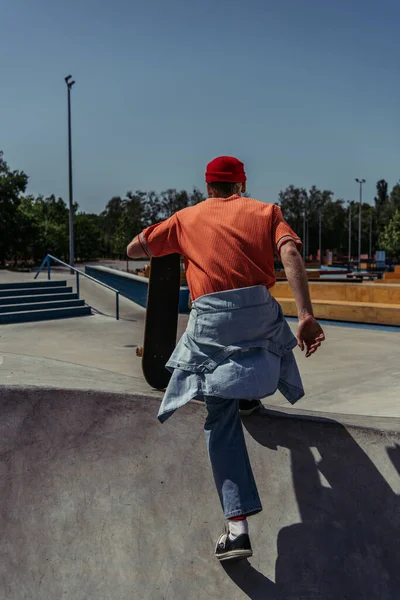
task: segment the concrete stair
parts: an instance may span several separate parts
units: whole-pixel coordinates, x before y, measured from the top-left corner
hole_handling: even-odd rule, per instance
[[[79,298],[78,294],[73,292],[72,287],[68,287],[66,281],[37,281],[33,282],[24,282],[0,284],[0,324],[5,324],[21,322],[39,321],[68,318],[91,315],[91,308],[85,304],[84,300]]]

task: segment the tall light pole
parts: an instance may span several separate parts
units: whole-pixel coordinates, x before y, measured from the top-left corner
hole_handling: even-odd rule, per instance
[[[71,125],[71,89],[75,82],[73,79],[71,82],[72,76],[68,75],[65,80],[67,86],[68,104],[68,146],[69,168],[69,261],[71,266],[74,266],[74,224],[73,201],[73,192],[72,169],[72,148]]]
[[[348,257],[349,267],[350,269],[351,261],[352,240],[352,238],[351,240],[352,228],[352,204],[350,200],[349,203],[349,208],[348,206],[349,212],[349,233],[348,252]]]
[[[303,256],[304,264],[306,261],[306,210],[304,207],[303,220]]]
[[[320,267],[321,269],[322,263],[322,212],[320,209],[319,214],[319,255],[320,261],[319,259]]]
[[[359,228],[358,251],[358,265],[359,271],[361,268],[361,252],[362,230],[362,187],[366,180],[357,178],[354,180],[359,183],[359,218]]]
[[[372,238],[373,220],[373,209],[371,209],[370,212],[370,223],[369,242],[369,257],[372,261]]]

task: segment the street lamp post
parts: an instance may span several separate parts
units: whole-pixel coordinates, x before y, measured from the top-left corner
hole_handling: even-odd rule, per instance
[[[373,211],[371,208],[370,215],[370,223],[369,242],[369,257],[371,261],[372,259],[372,239],[373,221]]]
[[[303,256],[304,264],[306,261],[306,211],[304,207],[303,222]]]
[[[359,219],[358,252],[358,265],[359,271],[361,268],[361,256],[362,228],[362,187],[366,180],[357,178],[354,180],[359,183]]]
[[[349,267],[350,269],[351,261],[351,257],[352,243],[351,239],[352,229],[352,205],[350,200],[349,202],[349,208],[348,206],[349,212],[349,232],[348,251],[348,257]]]
[[[319,257],[320,269],[322,265],[322,212],[320,209],[319,214]]]
[[[68,104],[68,146],[69,168],[69,257],[70,265],[74,267],[74,225],[73,202],[73,192],[72,169],[72,147],[71,124],[71,89],[75,82],[73,79],[71,82],[72,76],[68,75],[65,80],[67,86]]]

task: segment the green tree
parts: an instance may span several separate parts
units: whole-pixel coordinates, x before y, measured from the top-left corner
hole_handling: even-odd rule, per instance
[[[19,225],[18,216],[18,209],[21,202],[21,195],[25,192],[28,181],[28,176],[22,171],[11,171],[3,156],[3,152],[0,151],[0,264],[4,264],[6,258],[15,253],[16,249]]]
[[[163,220],[170,217],[175,213],[180,210],[189,206],[189,196],[187,192],[183,190],[179,191],[175,189],[169,189],[160,193],[160,213]]]
[[[36,217],[41,229],[40,237],[38,241],[41,245],[38,258],[42,258],[47,252],[59,258],[66,260],[68,259],[69,245],[69,210],[66,204],[62,198],[57,199],[53,194],[47,197],[39,196],[33,202]],[[78,206],[74,205],[74,212]]]
[[[26,220],[29,225],[25,226],[24,231],[20,230],[19,241],[20,251],[24,257],[27,255],[35,261],[42,260],[45,254],[49,253],[61,259],[68,260],[69,242],[69,210],[62,198],[57,198],[53,195],[46,197],[40,196],[37,197],[29,196],[22,198],[19,210],[19,220],[22,226]],[[75,204],[73,209],[77,210],[77,204]]]
[[[338,223],[342,222],[344,211],[343,206],[343,202],[339,200],[334,203],[332,199],[333,193],[328,190],[320,190],[313,185],[308,192],[305,188],[298,188],[292,185],[279,193],[278,199],[284,218],[299,236],[303,239],[306,255],[312,254],[316,254],[319,246],[319,220],[321,212],[323,221],[322,236],[323,248],[329,248],[336,251],[341,244],[341,240],[335,238],[334,231]],[[306,229],[304,237],[304,224]]]
[[[39,197],[35,203],[40,214],[40,218],[43,229],[43,254],[50,253],[65,260],[68,258],[69,248],[69,210],[66,204],[62,198],[57,198],[53,195],[45,198]],[[73,208],[75,214],[77,210],[78,206],[76,203]]]
[[[390,219],[391,215],[391,209],[389,200],[388,187],[388,183],[383,178],[377,182],[376,187],[377,192],[374,200],[376,212],[376,221],[378,229],[383,229],[387,224]]]
[[[400,258],[400,210],[397,210],[392,218],[381,234],[379,240],[381,248],[392,258]]]
[[[322,249],[323,253],[327,249],[332,250],[335,254],[342,255],[348,253],[348,224],[347,212],[344,206],[344,201],[339,199],[327,201],[322,209]]]
[[[143,200],[142,196],[128,192],[127,197],[123,204],[123,211],[119,219],[118,223],[112,242],[112,251],[119,256],[126,256],[126,248],[131,239],[143,229]]]
[[[306,209],[308,199],[306,190],[303,188],[298,188],[292,185],[291,185],[279,193],[278,198],[278,202],[282,211],[283,215],[285,219],[298,235],[302,236],[303,230],[304,213]]]
[[[147,194],[144,194],[143,201],[143,223],[144,227],[147,227],[158,222],[162,220],[161,211],[160,200],[158,195],[153,191],[152,191]]]
[[[398,210],[400,210],[400,182],[399,181],[393,188],[390,195],[390,203],[392,210],[393,213]]]
[[[123,214],[124,207],[123,200],[118,195],[110,199],[101,215],[101,221],[104,234],[105,252],[107,256],[111,254],[113,239],[115,235],[121,215]]]
[[[188,206],[193,206],[205,200],[205,196],[195,187],[191,193],[184,191],[178,191],[174,189],[170,189],[162,192],[159,196],[153,191],[148,193],[140,192],[136,192],[136,195],[141,197],[143,209],[143,214],[142,219],[144,228],[151,225],[166,219],[176,212]]]
[[[41,225],[34,203],[35,199],[32,195],[21,198],[17,211],[17,218],[19,225],[18,229],[14,238],[14,261],[20,260],[27,262],[31,259],[36,260],[42,249],[41,241],[42,236]]]
[[[377,195],[375,196],[376,224],[378,231],[382,231],[386,227],[393,217],[396,211],[400,209],[400,182],[394,185],[389,195],[388,192],[388,183],[384,180],[379,180],[377,183]]]
[[[123,213],[120,218],[117,228],[112,241],[112,252],[117,255],[121,258],[126,256],[126,249],[133,236],[131,234],[131,228],[129,218],[127,214]]]
[[[205,200],[206,198],[202,192],[201,192],[196,188],[194,188],[192,192],[189,195],[189,204],[192,206],[196,205],[201,202]]]
[[[96,214],[82,213],[77,214],[75,218],[74,228],[75,244],[75,254],[77,259],[84,261],[98,258],[104,253],[104,235],[101,226],[101,217]]]
[[[338,221],[341,217],[342,205],[342,201],[338,200],[334,202],[332,192],[328,190],[321,190],[312,185],[309,191],[305,193],[306,227],[306,253],[308,257],[311,254],[315,255],[319,247],[319,227],[320,213],[322,218],[322,242],[323,250],[327,248],[338,252],[340,243],[335,237],[333,232]]]

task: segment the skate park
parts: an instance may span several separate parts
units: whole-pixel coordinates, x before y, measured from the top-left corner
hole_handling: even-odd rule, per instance
[[[399,563],[400,487],[399,329],[390,325],[360,324],[329,321],[323,323],[327,339],[324,349],[308,360],[296,352],[307,395],[293,408],[278,394],[264,400],[264,410],[242,420],[264,511],[249,520],[254,554],[250,560],[222,567],[213,555],[213,544],[224,522],[210,472],[203,434],[205,410],[201,402],[192,401],[163,425],[155,419],[162,394],[149,388],[143,378],[136,348],[142,343],[145,308],[121,295],[118,321],[115,317],[115,294],[81,277],[80,294],[93,309],[87,317],[1,325],[0,334],[0,381],[2,465],[2,550],[0,596],[11,600],[30,598],[195,600],[241,598],[276,600],[360,598],[396,599],[400,586]],[[1,282],[22,283],[33,280],[33,275],[0,272]],[[63,280],[73,287],[75,280],[68,272],[53,270],[52,281]],[[179,334],[185,329],[187,314],[179,315]],[[47,280],[44,272],[37,281]]]
[[[60,2],[16,0],[2,5],[0,28],[2,61],[0,161],[0,600],[400,600],[400,339],[399,2],[221,2]],[[177,268],[160,294],[165,302],[149,304],[149,257],[168,257],[181,255],[177,342],[181,341],[197,299],[211,293],[247,298],[246,287],[265,285],[280,306],[261,289],[262,301],[251,304],[247,320],[234,319],[225,327],[232,339],[224,344],[215,324],[222,312],[212,311],[209,354],[195,376],[176,350],[174,358],[180,379],[168,401],[189,400],[162,425],[157,417],[163,397],[160,384],[151,388],[147,357],[161,364],[174,342],[175,319],[163,319],[178,280]],[[242,404],[255,406],[261,396],[254,388],[273,389],[278,375],[281,392],[262,398],[262,407],[245,417]],[[239,417],[228,398],[216,418],[223,434],[211,436],[210,421],[224,395],[239,400]],[[241,487],[236,508],[221,509],[222,490]],[[242,484],[250,470],[244,452],[241,423],[257,485]],[[266,297],[276,312],[275,325],[260,312]],[[309,358],[294,344],[300,317],[300,342],[317,352]],[[195,384],[210,384],[204,401],[193,400]],[[152,341],[165,348],[151,356],[147,341],[150,328]],[[225,360],[216,363],[211,347],[220,346]],[[299,391],[306,394],[293,406],[286,398]],[[158,303],[159,313],[147,328],[146,318]],[[155,369],[153,382],[169,376],[165,369]],[[185,358],[192,360],[197,349],[192,346]],[[217,453],[206,449],[220,439]]]

